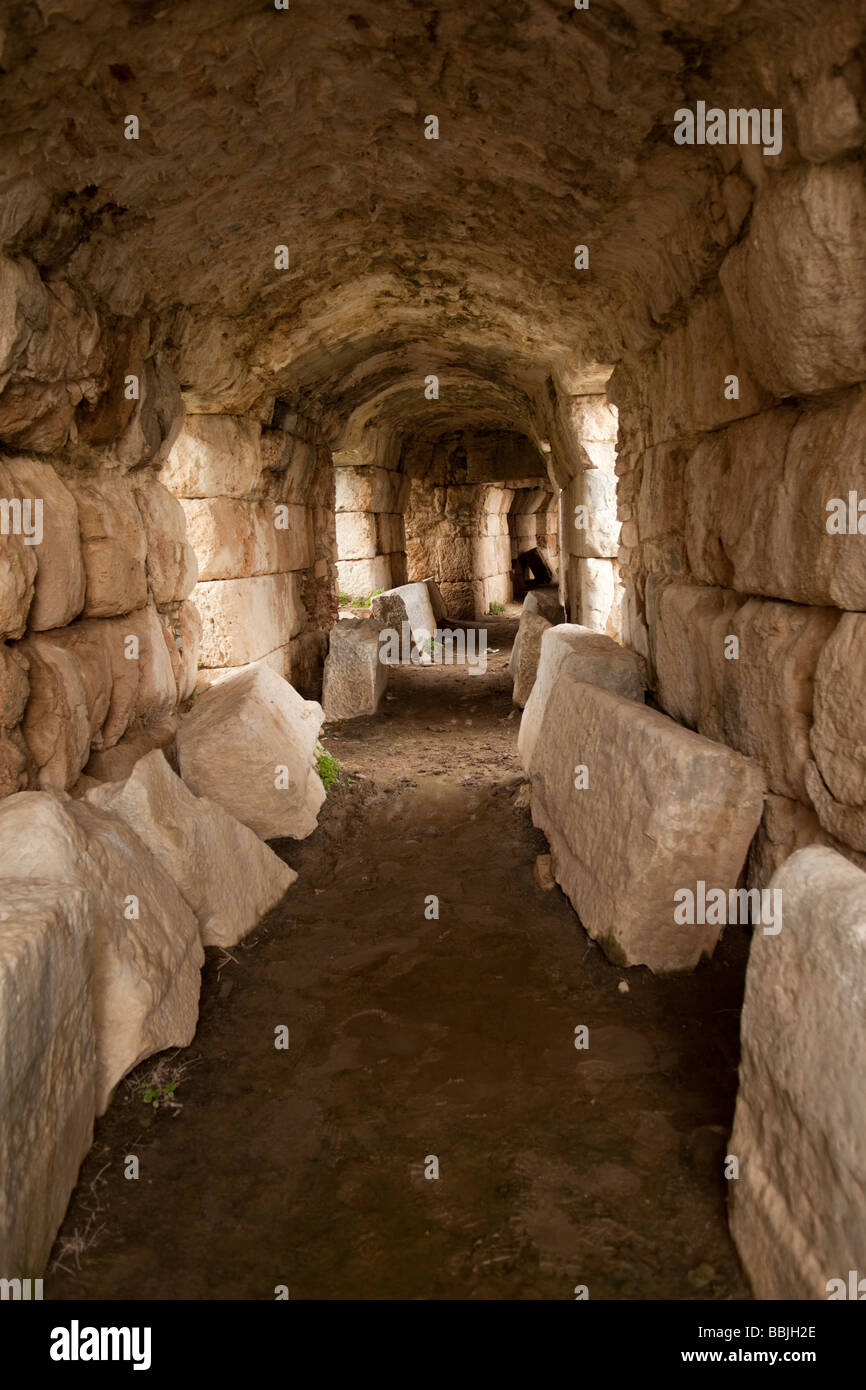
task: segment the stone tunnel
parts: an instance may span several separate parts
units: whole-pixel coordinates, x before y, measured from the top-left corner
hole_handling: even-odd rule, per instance
[[[865,13],[855,0],[492,0],[355,0],[323,6],[247,0],[20,0],[3,6],[0,82],[0,1279],[41,1279],[51,1299],[389,1299],[822,1300],[866,1262],[866,376]]]

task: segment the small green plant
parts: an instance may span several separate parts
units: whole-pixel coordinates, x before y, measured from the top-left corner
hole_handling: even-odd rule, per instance
[[[349,595],[343,591],[339,591],[338,602],[340,607],[347,607],[351,605],[351,600]]]
[[[371,598],[368,596],[358,595],[353,601],[352,606],[358,608],[369,608],[371,605]]]
[[[163,1105],[176,1105],[173,1099],[178,1083],[169,1083],[161,1086],[150,1086],[145,1089],[143,1095],[143,1102],[157,1109]]]
[[[489,608],[489,614],[499,614],[505,612],[505,605],[497,601],[491,601]]]
[[[326,790],[342,781],[342,768],[337,758],[330,754],[319,744],[316,751],[316,770]]]
[[[387,591],[383,588],[378,588],[372,592],[371,598],[379,595]]]
[[[442,643],[432,637],[428,637],[422,644],[423,649],[431,655],[435,655],[437,651],[442,652],[444,648]]]

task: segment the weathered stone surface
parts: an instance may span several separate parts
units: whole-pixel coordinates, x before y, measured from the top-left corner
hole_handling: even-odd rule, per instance
[[[388,589],[392,582],[392,570],[389,556],[377,556],[376,558],[356,561],[338,561],[337,566],[337,574],[340,591],[352,597],[368,597],[380,590]]]
[[[575,624],[560,624],[543,632],[535,681],[521,718],[518,736],[518,749],[524,769],[528,771],[536,741],[541,728],[548,700],[561,670],[565,667],[579,680],[600,686],[626,698],[643,703],[647,681],[644,663],[637,654],[624,648],[605,635]]]
[[[374,558],[378,553],[390,553],[386,551],[379,551],[376,514],[369,512],[337,512],[336,517],[336,527],[338,554],[341,560],[361,560]]]
[[[866,388],[858,387],[830,405],[805,408],[782,406],[704,438],[688,462],[686,538],[690,568],[700,582],[807,604],[866,610],[866,564],[861,535],[827,533],[828,503],[834,498],[847,499],[852,489],[866,496]]]
[[[261,424],[248,416],[214,415],[188,415],[161,472],[160,480],[175,496],[183,498],[243,497],[254,491],[262,466],[260,447]]]
[[[353,467],[337,467],[335,471],[336,499],[336,509],[338,513],[396,513],[401,511],[410,480],[392,471],[376,467],[359,468]]]
[[[529,765],[533,820],[549,838],[556,877],[590,934],[612,960],[622,964],[644,964],[657,973],[690,970],[714,950],[721,928],[711,924],[679,925],[675,920],[675,892],[687,889],[696,895],[698,882],[726,892],[735,887],[761,814],[764,792],[762,773],[754,763],[677,725],[664,715],[581,680],[564,667],[553,686]],[[575,768],[587,769],[588,786],[575,788]]]
[[[199,662],[206,667],[240,666],[254,661],[286,644],[303,626],[303,616],[296,578],[294,574],[271,574],[251,578],[199,583],[193,592],[193,600],[201,616],[202,626]]]
[[[105,360],[97,315],[82,303],[68,283],[55,276],[47,285],[31,260],[0,257],[0,313],[4,326],[0,342],[0,438],[9,446],[49,453],[64,446],[70,434],[76,408],[81,400],[94,401],[98,393],[97,381]]]
[[[786,860],[798,850],[811,845],[832,845],[832,838],[822,827],[814,810],[800,801],[770,793],[766,799],[760,825],[750,848],[746,882],[749,888],[767,888],[773,876]]]
[[[91,1143],[95,1108],[95,1066],[91,977],[91,926],[85,894],[79,888],[37,877],[25,881],[5,878],[0,885],[0,1185],[0,1278],[41,1277],[84,1157]]]
[[[583,625],[596,631],[613,635],[610,630],[615,623],[615,607],[616,593],[614,561],[605,559],[582,558],[578,561],[580,580],[580,614]]]
[[[663,588],[651,626],[658,681],[658,701],[670,715],[707,736],[756,758],[763,766],[771,791],[808,802],[803,773],[810,754],[809,739],[815,673],[819,658],[839,619],[838,610],[743,598],[728,590],[673,584]]]
[[[264,839],[281,837],[304,838],[315,830],[318,811],[326,795],[314,764],[316,744],[324,716],[320,704],[302,699],[288,682],[260,663],[221,681],[202,694],[191,711],[181,719],[176,740],[181,776],[196,795],[209,797]]]
[[[756,201],[746,237],[729,252],[720,272],[739,344],[747,356],[757,379],[777,398],[814,393],[864,380],[866,373],[866,189],[860,164],[796,168],[767,184]]]
[[[328,654],[324,668],[322,704],[326,720],[333,721],[375,714],[388,682],[388,665],[380,659],[380,627],[378,621],[343,619],[331,629]]]
[[[513,691],[512,696],[514,703],[523,708],[530,696],[535,681],[540,655],[543,634],[551,627],[550,622],[540,614],[531,612],[524,607],[515,639],[509,666],[513,681]]]
[[[402,623],[408,622],[414,644],[420,649],[429,641],[436,629],[436,622],[426,583],[412,583],[388,590],[372,599],[371,616],[381,628],[391,630],[399,636],[402,632]]]
[[[866,1216],[862,1196],[866,1175],[866,1126],[859,1066],[866,1008],[866,875],[830,849],[811,847],[793,854],[774,877],[770,888],[781,893],[783,926],[777,935],[754,934],[748,964],[741,1028],[740,1084],[729,1152],[739,1158],[739,1176],[729,1192],[731,1228],[743,1265],[758,1299],[827,1299],[830,1279],[841,1279],[847,1292],[849,1270],[862,1271],[866,1262]]]
[[[40,634],[34,632],[19,645],[30,667],[30,694],[21,730],[38,769],[38,782],[41,787],[65,790],[76,780],[87,759],[92,741],[98,739],[109,712],[112,695],[111,664],[102,629],[98,624],[82,623]]]
[[[308,508],[292,504],[279,504],[282,509],[278,513],[274,502],[241,500],[227,497],[215,497],[207,499],[183,499],[182,504],[186,516],[189,535],[199,563],[199,577],[202,581],[247,577],[306,568],[313,563],[315,551],[312,517]]]
[[[90,626],[101,634],[111,668],[111,698],[108,714],[100,734],[94,737],[93,744],[98,749],[110,747],[118,741],[130,726],[141,727],[159,726],[167,720],[176,707],[178,694],[169,647],[169,638],[154,608],[149,606],[123,617],[101,621],[95,619]]]
[[[37,567],[36,547],[29,543],[25,536],[16,532],[14,512],[10,506],[16,499],[20,502],[14,480],[6,467],[0,463],[0,556],[0,637],[20,637],[24,633],[35,590]]]
[[[843,803],[836,800],[829,791],[816,764],[810,760],[805,766],[805,785],[822,827],[837,840],[857,851],[866,852],[866,806]]]
[[[204,958],[195,917],[172,882],[141,841],[120,819],[57,792],[21,792],[0,802],[0,877],[18,879],[40,878],[83,889],[92,936],[93,964],[93,1013],[96,1054],[96,1113],[103,1113],[120,1078],[146,1056],[170,1046],[187,1046],[194,1034],[197,1020],[201,965]]]
[[[213,801],[195,796],[172,770],[161,751],[157,749],[140,758],[125,781],[115,781],[86,794],[87,803],[119,817],[132,829],[176,885],[198,919],[203,945],[229,947],[239,942],[282,897],[297,878],[297,873],[281,861],[254,833]]]
[[[565,615],[556,588],[535,588],[527,592],[523,600],[522,611],[528,613],[537,613],[544,617],[552,625],[563,625]]]
[[[428,577],[420,581],[426,585],[434,618],[437,625],[447,618],[447,609],[441,592],[434,578]]]
[[[150,477],[147,482],[135,487],[135,497],[144,528],[146,544],[146,575],[151,596],[155,604],[166,604],[187,599],[196,584],[198,573],[196,555],[186,536],[186,519],[180,502],[161,484]]]
[[[144,606],[148,601],[145,531],[132,487],[125,478],[109,476],[96,480],[76,481],[70,485],[77,504],[86,576],[85,617],[109,617],[131,612]]]
[[[131,775],[137,763],[154,750],[160,750],[169,762],[175,757],[174,745],[178,721],[173,720],[168,723],[154,727],[135,730],[125,735],[113,746],[92,752],[83,774],[96,783],[120,782]]]
[[[85,570],[79,531],[79,516],[75,498],[50,464],[28,458],[16,458],[8,461],[8,469],[19,498],[42,502],[42,539],[31,548],[37,564],[34,598],[26,621],[32,629],[46,630],[67,624],[82,611],[85,599]],[[4,548],[9,542],[3,537]]]
[[[863,704],[866,687],[866,614],[845,613],[821,651],[815,675],[814,720],[810,735],[811,750],[824,782],[835,800],[851,806],[866,806],[866,709]]]
[[[578,473],[569,491],[568,529],[564,539],[571,553],[581,557],[615,558],[618,550],[620,527],[617,517],[616,478],[612,472],[599,469],[587,469]]]

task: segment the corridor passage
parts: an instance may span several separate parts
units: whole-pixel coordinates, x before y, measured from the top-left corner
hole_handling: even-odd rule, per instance
[[[661,978],[611,965],[585,934],[559,888],[543,892],[534,878],[535,860],[548,846],[517,799],[521,783],[508,662],[518,610],[490,623],[487,674],[449,667],[396,668],[380,715],[324,727],[323,744],[339,761],[345,781],[331,789],[316,832],[303,842],[274,842],[301,877],[285,899],[232,953],[208,950],[199,1029],[190,1049],[146,1060],[123,1084],[102,1120],[53,1253],[47,1299],[272,1299],[281,1284],[292,1299],[572,1299],[581,1285],[592,1299],[722,1299],[750,1297],[727,1231],[722,1163],[736,1092],[739,1017],[747,943],[743,928],[730,927],[712,961],[689,976]],[[177,1082],[169,1102],[154,1109],[144,1094]],[[139,1179],[124,1177],[130,1155],[139,1159]],[[289,1048],[274,1047],[278,1027],[289,1029]],[[579,1027],[588,1028],[588,1048],[574,1047]],[[431,894],[438,898],[438,919],[424,911]]]

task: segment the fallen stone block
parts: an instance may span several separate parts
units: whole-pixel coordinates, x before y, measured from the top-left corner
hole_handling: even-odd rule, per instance
[[[551,623],[539,613],[528,611],[524,608],[520,620],[509,664],[509,670],[513,680],[513,701],[521,708],[525,706],[530,696],[535,681],[540,656],[542,639],[545,632],[551,628]]]
[[[196,795],[209,797],[264,839],[283,837],[302,839],[313,832],[326,793],[315,767],[315,751],[324,713],[319,703],[303,700],[290,684],[262,663],[222,679],[199,697],[192,710],[181,719],[176,740],[181,776]]]
[[[863,1104],[861,1060],[866,1040],[866,875],[830,848],[810,847],[793,854],[771,880],[771,890],[781,895],[783,929],[775,935],[755,931],[750,950],[741,1023],[741,1054],[738,1096],[729,1153],[738,1159],[739,1177],[729,1185],[730,1226],[742,1263],[757,1299],[824,1300],[848,1286],[849,1271],[866,1272],[866,1109]]]
[[[249,933],[297,879],[297,873],[284,863],[258,836],[213,801],[195,796],[171,768],[158,748],[139,759],[127,780],[110,783],[86,794],[86,802],[125,821],[173,881],[198,919],[203,945],[231,947]]]
[[[340,720],[375,714],[388,682],[388,665],[381,660],[380,631],[379,624],[371,619],[362,620],[342,619],[331,629],[328,655],[324,667],[322,706],[326,720]]]
[[[760,768],[746,758],[685,729],[656,711],[579,679],[563,667],[551,691],[530,763],[533,822],[544,831],[551,846],[555,875],[588,931],[615,964],[647,965],[655,974],[691,970],[714,950],[724,922],[700,920],[719,914],[697,912],[691,925],[682,910],[684,899],[674,896],[683,890],[699,903],[701,891],[735,889],[763,809],[764,783]]]
[[[381,629],[387,629],[401,637],[404,623],[408,623],[413,643],[422,653],[422,662],[428,663],[432,658],[427,647],[437,627],[426,582],[418,582],[397,587],[374,597],[371,604],[371,616]]]
[[[93,1027],[91,926],[86,893],[70,884],[36,878],[0,881],[0,1278],[28,1278],[41,1276],[92,1136],[95,1107],[95,1061]]]
[[[84,890],[91,933],[93,957],[93,1020],[96,1054],[96,1114],[103,1114],[120,1079],[144,1058],[172,1046],[185,1046],[191,1041],[196,1029],[203,952],[196,919],[172,881],[136,835],[119,818],[58,792],[20,792],[0,802],[0,878],[29,880],[37,877]]]
[[[554,588],[542,587],[527,591],[523,601],[522,612],[540,614],[552,625],[561,625],[565,619],[565,613],[559,598],[558,591]]]
[[[576,624],[560,624],[543,632],[536,676],[522,716],[518,734],[518,750],[524,770],[528,770],[549,697],[560,671],[565,666],[577,679],[602,687],[626,698],[643,703],[646,684],[645,665],[636,653],[622,647],[611,638]]]

